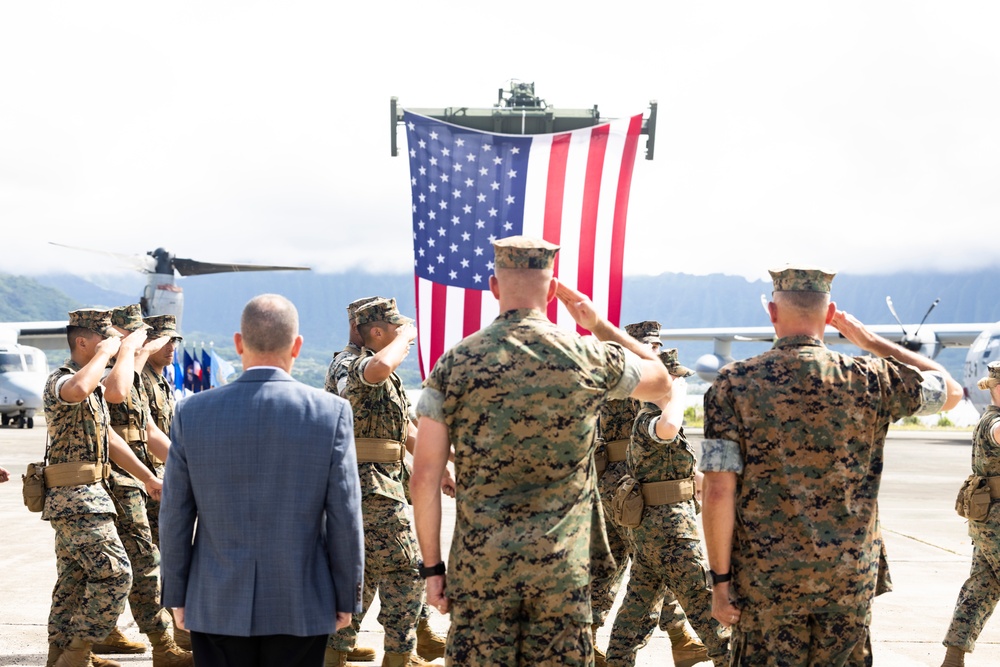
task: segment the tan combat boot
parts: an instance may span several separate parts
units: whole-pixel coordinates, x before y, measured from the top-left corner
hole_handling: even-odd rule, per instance
[[[418,622],[416,631],[417,635],[417,641],[416,652],[419,656],[428,661],[432,661],[445,655],[446,644],[446,640],[435,632],[431,627],[426,618],[422,618]]]
[[[964,659],[965,653],[962,649],[954,647],[947,647],[946,655],[941,667],[964,667],[965,665]]]
[[[169,631],[153,632],[147,634],[153,647],[153,667],[194,667],[194,663],[192,653],[181,649],[175,642]]]
[[[424,667],[429,666],[432,664],[425,660],[420,656],[414,653],[409,654],[401,653],[387,653],[383,656],[382,667]]]
[[[350,662],[374,662],[376,655],[376,651],[374,648],[361,646],[355,646],[351,651],[347,653],[347,660]]]
[[[600,626],[599,624],[593,624],[592,627],[593,643],[595,658],[595,667],[606,667],[606,652],[600,649],[597,642],[597,632]]]
[[[121,663],[112,660],[99,657],[95,654],[91,653],[89,667],[122,667]]]
[[[47,659],[44,667],[53,667],[61,654],[62,654],[63,650],[54,644],[50,644]]]
[[[173,632],[173,636],[176,644],[182,649],[190,651],[191,649],[191,639],[190,632],[184,629],[181,629],[174,627]]]
[[[95,653],[108,654],[141,654],[146,652],[147,648],[145,644],[141,642],[135,642],[131,640],[122,633],[120,629],[116,626],[104,641],[93,646],[91,650]]]
[[[324,667],[347,667],[347,653],[342,651],[338,651],[331,648],[327,647],[325,651]]]
[[[91,651],[91,645],[78,638],[74,638],[71,642],[60,654],[54,664],[54,667],[88,667],[90,663]]]
[[[689,634],[686,623],[678,626],[671,627],[668,632],[672,647],[672,656],[675,667],[691,667],[695,664],[709,660],[707,649],[697,637]]]

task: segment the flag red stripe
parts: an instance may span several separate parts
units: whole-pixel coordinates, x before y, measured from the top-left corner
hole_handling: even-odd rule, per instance
[[[608,137],[610,132],[610,125],[602,125],[593,129],[590,137],[581,215],[578,263],[577,289],[593,298],[594,268],[598,214],[601,182]],[[577,331],[582,334],[588,333],[581,327],[577,325]]]
[[[609,281],[609,293],[608,320],[617,326],[620,322],[622,303],[623,264],[628,203],[631,183],[642,119],[641,115],[632,117],[628,130],[623,152],[615,203],[611,244],[611,263]]]
[[[446,332],[447,300],[447,286],[440,283],[433,283],[432,287],[430,363],[428,367],[432,369],[438,358],[442,355],[446,348],[445,336]]]
[[[543,226],[543,238],[551,243],[560,244],[566,168],[572,134],[564,134],[553,137],[551,144],[546,192],[544,221]],[[548,307],[548,316],[553,323],[557,320],[558,300],[553,300]],[[554,267],[554,275],[558,277],[559,273],[559,261],[557,255]]]
[[[465,337],[477,331],[481,328],[481,316],[482,298],[483,292],[478,290],[465,289],[464,295],[463,330],[462,336]]]

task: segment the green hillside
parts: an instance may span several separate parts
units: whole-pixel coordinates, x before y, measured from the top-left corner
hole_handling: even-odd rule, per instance
[[[0,273],[0,321],[41,321],[65,319],[68,311],[80,307],[80,304],[58,289],[45,286],[30,278],[22,276],[16,276]]]

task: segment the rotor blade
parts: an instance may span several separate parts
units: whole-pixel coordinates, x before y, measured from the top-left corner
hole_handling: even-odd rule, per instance
[[[153,273],[155,268],[155,261],[151,258],[146,256],[135,254],[128,254],[116,253],[104,250],[74,246],[52,242],[48,244],[69,249],[100,254],[113,259],[143,273]]]
[[[930,306],[928,310],[915,331],[914,335],[919,332],[920,328],[927,319],[930,314],[939,303],[941,298],[936,298]]]
[[[886,301],[887,305],[891,313],[903,331],[904,335],[907,333],[902,323],[895,310],[890,296],[886,295]]]
[[[175,257],[172,261],[174,267],[181,276],[201,275],[234,272],[302,270],[311,270],[310,267],[271,266],[248,264],[234,264],[202,262],[195,260]]]

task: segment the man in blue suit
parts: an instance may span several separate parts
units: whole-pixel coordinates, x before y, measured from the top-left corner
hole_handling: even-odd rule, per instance
[[[190,629],[196,666],[322,666],[327,635],[349,625],[352,613],[361,611],[364,558],[360,489],[354,445],[352,411],[346,399],[296,382],[289,373],[302,345],[295,305],[279,295],[260,295],[245,305],[235,342],[245,372],[232,384],[191,396],[178,404],[171,431],[172,445],[166,467],[160,520],[163,605],[173,608],[178,625]]]

